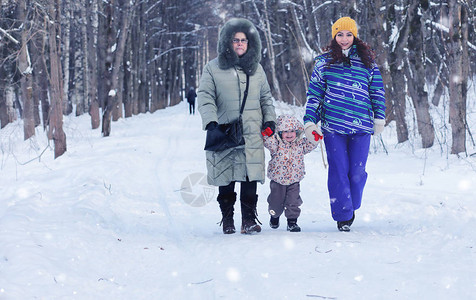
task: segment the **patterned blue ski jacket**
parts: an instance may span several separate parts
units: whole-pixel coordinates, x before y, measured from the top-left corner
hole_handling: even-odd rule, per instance
[[[381,74],[376,64],[371,68],[366,68],[357,53],[355,44],[349,52],[350,64],[346,63],[327,65],[331,58],[330,54],[326,53],[317,57],[315,67],[312,74],[307,95],[306,111],[304,118],[304,123],[310,122],[317,123],[321,120],[321,127],[323,131],[345,134],[366,133],[373,134],[373,118],[385,119],[385,92]]]

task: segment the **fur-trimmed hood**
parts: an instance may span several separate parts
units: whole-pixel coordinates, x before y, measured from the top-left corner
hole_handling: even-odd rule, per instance
[[[256,28],[249,20],[240,18],[234,18],[225,23],[219,34],[218,49],[218,57],[219,67],[222,69],[227,69],[236,66],[240,66],[247,75],[253,75],[257,68],[261,59],[261,42],[259,34]],[[246,36],[248,40],[248,48],[246,53],[240,57],[234,52],[232,44],[232,39],[237,32],[243,32]]]

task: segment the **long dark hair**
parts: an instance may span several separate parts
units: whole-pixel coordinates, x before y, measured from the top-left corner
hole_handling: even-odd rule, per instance
[[[357,54],[358,54],[364,65],[368,68],[372,68],[372,66],[375,61],[375,53],[368,44],[356,37],[354,37],[353,45],[356,45]],[[328,65],[341,63],[345,62],[346,58],[342,52],[342,50],[340,46],[334,38],[331,41],[329,45],[323,49],[325,52],[329,52],[332,58],[329,62]]]

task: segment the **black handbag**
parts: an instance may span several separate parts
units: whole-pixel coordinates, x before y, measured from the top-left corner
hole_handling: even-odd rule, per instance
[[[249,77],[247,74],[246,83],[246,88],[244,92],[244,96],[241,107],[240,112],[238,119],[232,122],[224,124],[218,124],[215,129],[207,130],[206,141],[205,145],[204,150],[217,152],[236,147],[245,144],[243,134],[243,130],[242,115],[247,97],[248,93],[249,81]]]

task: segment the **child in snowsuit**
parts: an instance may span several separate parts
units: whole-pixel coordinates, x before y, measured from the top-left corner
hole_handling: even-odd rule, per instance
[[[267,210],[270,214],[270,227],[274,229],[279,228],[279,218],[284,211],[287,220],[287,230],[291,232],[300,232],[301,230],[297,223],[297,219],[300,215],[301,210],[299,206],[303,203],[300,194],[300,182],[303,178],[305,173],[304,160],[304,155],[309,153],[317,147],[318,142],[308,140],[304,135],[304,127],[295,117],[288,115],[280,115],[277,120],[276,133],[272,136],[268,136],[263,131],[264,141],[264,146],[270,151],[271,159],[268,165],[268,178],[271,180],[270,185],[270,194],[267,200],[269,205]]]

